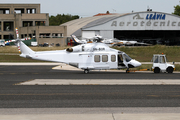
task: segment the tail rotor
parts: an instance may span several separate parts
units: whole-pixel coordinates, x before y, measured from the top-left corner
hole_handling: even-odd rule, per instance
[[[19,39],[19,35],[17,27],[16,29],[16,33],[17,39]]]
[[[14,42],[14,44],[18,47],[19,53],[21,53],[21,49],[20,44],[22,44],[21,41],[30,40],[32,38],[28,37],[30,38],[26,38],[20,39],[19,37],[19,33],[17,27],[16,29],[16,33],[17,39],[10,40],[5,42],[5,44],[9,43]]]

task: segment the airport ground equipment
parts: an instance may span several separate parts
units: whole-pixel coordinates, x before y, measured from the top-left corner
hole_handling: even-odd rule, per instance
[[[162,72],[173,73],[174,69],[175,71],[175,66],[168,63],[167,64],[167,59],[165,54],[154,54],[152,60],[153,64],[152,69],[153,72],[154,70],[154,73],[158,73]]]

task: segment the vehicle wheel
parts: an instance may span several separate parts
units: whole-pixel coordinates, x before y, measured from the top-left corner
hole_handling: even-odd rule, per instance
[[[154,70],[154,73],[160,73],[160,70],[157,66]]]
[[[85,74],[88,74],[89,72],[88,68],[87,70],[86,68],[84,71]]]
[[[175,70],[171,67],[169,67],[165,70],[169,73],[173,73],[173,70]]]

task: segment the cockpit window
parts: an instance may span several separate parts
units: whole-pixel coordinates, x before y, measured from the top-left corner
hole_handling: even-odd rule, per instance
[[[131,61],[131,59],[127,54],[123,54],[124,58],[126,61],[127,62]]]

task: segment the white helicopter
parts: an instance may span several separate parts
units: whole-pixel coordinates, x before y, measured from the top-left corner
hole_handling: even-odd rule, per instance
[[[130,58],[127,54],[121,51],[110,48],[105,44],[101,43],[93,43],[83,44],[70,48],[68,48],[64,50],[50,51],[36,52],[32,50],[22,42],[22,41],[19,37],[17,27],[16,29],[17,39],[11,41],[14,42],[17,46],[18,48],[21,52],[21,57],[33,59],[37,60],[50,61],[62,63],[64,63],[78,68],[84,70],[84,73],[89,73],[90,70],[101,70],[114,69],[118,69],[127,68],[127,70],[130,68],[141,66],[141,63],[135,60]]]

